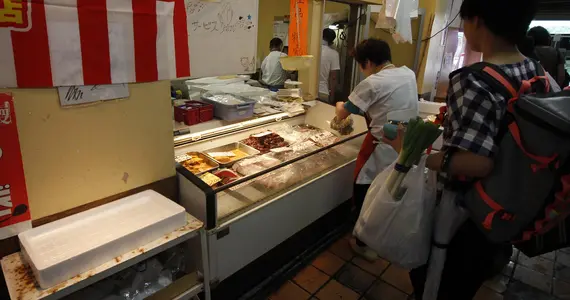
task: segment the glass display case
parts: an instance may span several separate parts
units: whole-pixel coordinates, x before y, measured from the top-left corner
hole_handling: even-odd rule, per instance
[[[192,134],[177,137],[175,151],[180,193],[180,203],[193,215],[205,222],[208,235],[212,280],[222,280],[342,203],[350,199],[352,192],[354,164],[366,131],[365,119],[359,116],[354,117],[354,131],[349,135],[342,136],[330,129],[330,121],[334,116],[334,106],[318,103],[303,114],[293,116],[279,115],[247,121]],[[258,236],[271,237],[258,240]]]

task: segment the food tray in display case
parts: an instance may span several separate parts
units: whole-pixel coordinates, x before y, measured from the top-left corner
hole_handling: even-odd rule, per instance
[[[223,146],[217,147],[204,151],[207,155],[213,159],[216,163],[223,167],[228,167],[241,160],[255,155],[260,154],[260,151],[239,142],[235,142]],[[231,156],[232,153],[235,156]]]
[[[231,149],[218,148],[229,144],[242,143],[254,136],[264,138],[266,133],[271,143],[263,143],[265,149],[260,153],[233,163],[225,167],[234,171],[241,177],[222,185],[209,186],[197,176],[178,165],[177,170],[180,185],[181,203],[186,209],[205,221],[207,230],[230,221],[235,217],[255,211],[254,207],[263,206],[299,189],[310,189],[314,181],[328,181],[337,176],[344,176],[353,171],[346,171],[352,168],[367,130],[365,118],[354,116],[354,133],[342,136],[330,129],[330,119],[335,113],[333,105],[318,104],[304,114],[276,119],[272,122],[247,126],[249,121],[236,124],[236,130],[231,132],[220,130],[218,134],[210,131],[205,139],[201,133],[198,139],[185,138],[185,143],[175,146],[175,154],[181,154],[191,151],[197,151],[206,154],[212,151],[226,151]],[[337,187],[349,185],[342,190],[348,192],[352,186],[351,174],[341,182],[331,183]],[[344,198],[344,192],[339,194],[335,191],[335,196]],[[316,137],[328,137],[324,140]]]
[[[219,168],[219,164],[210,157],[200,152],[187,152],[186,154],[180,155],[175,158],[176,162],[181,164],[185,168],[192,173],[198,176],[204,173],[212,171]]]
[[[360,146],[360,139],[365,133],[360,133],[343,139],[324,147],[319,147],[308,140],[302,143],[310,143],[314,146],[287,156],[285,160],[280,159],[284,153],[269,153],[248,158],[233,164],[232,170],[242,176],[222,185],[209,186],[199,178],[180,166],[177,167],[178,173],[186,179],[188,183],[182,183],[183,187],[187,184],[192,184],[196,189],[191,197],[203,197],[206,201],[206,228],[214,228],[219,223],[234,217],[281,194],[296,188],[347,164],[355,160]],[[265,157],[264,164],[255,163]],[[190,206],[180,203],[189,210],[194,210]],[[201,191],[203,196],[196,195]],[[349,142],[354,140],[354,145]],[[251,165],[246,163],[251,160]]]

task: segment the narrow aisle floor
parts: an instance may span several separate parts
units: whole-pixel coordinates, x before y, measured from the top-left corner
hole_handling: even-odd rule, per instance
[[[307,266],[286,282],[268,298],[272,300],[300,300],[304,299],[335,300],[411,300],[413,291],[407,271],[389,263],[383,259],[371,264],[360,257],[355,257],[349,245],[350,235],[347,234],[333,244],[330,248],[323,252]],[[515,250],[510,263],[500,276],[491,281],[487,281],[473,300],[547,300],[570,299],[570,249],[566,249],[531,259]]]

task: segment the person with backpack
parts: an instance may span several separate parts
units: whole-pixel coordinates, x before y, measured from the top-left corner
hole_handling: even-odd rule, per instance
[[[527,30],[537,11],[537,0],[464,0],[460,10],[466,38],[473,51],[483,52],[483,62],[456,71],[451,74],[446,109],[442,111],[444,147],[441,151],[428,156],[426,167],[439,173],[440,185],[445,190],[457,192],[455,203],[467,210],[469,217],[457,230],[448,244],[434,246],[447,249],[446,259],[439,285],[438,300],[465,300],[473,298],[485,280],[497,275],[508,262],[514,241],[525,240],[531,244],[539,244],[527,239],[536,236],[532,231],[537,219],[543,218],[550,200],[540,187],[534,192],[533,184],[541,185],[558,193],[564,190],[557,178],[559,163],[567,167],[567,154],[563,147],[568,145],[568,137],[552,133],[554,127],[550,123],[567,126],[562,120],[570,114],[570,107],[558,108],[561,118],[546,113],[557,109],[546,108],[549,103],[563,105],[559,98],[566,95],[554,94],[553,100],[544,95],[548,92],[559,92],[560,88],[552,78],[546,75],[539,63],[521,54],[517,46],[526,36]],[[416,300],[421,300],[426,280],[427,266],[411,270],[410,275]],[[398,151],[402,148],[402,129],[395,140],[383,139]],[[561,151],[565,159],[555,162],[552,158],[553,148]],[[541,223],[548,227],[552,223]],[[565,129],[570,132],[570,125]]]

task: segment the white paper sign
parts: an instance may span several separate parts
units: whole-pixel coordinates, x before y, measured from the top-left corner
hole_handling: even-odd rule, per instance
[[[218,157],[235,157],[236,155],[235,153],[231,152],[209,152],[208,155],[215,158]]]
[[[183,155],[179,155],[175,157],[175,161],[179,163],[190,159],[192,158],[192,156],[185,154],[181,154]]]
[[[271,131],[267,131],[265,132],[264,132],[252,135],[252,137],[258,138],[268,135],[273,133]]]
[[[112,85],[97,85],[75,86],[58,87],[58,91],[61,105],[66,106],[89,103],[94,102],[121,98],[125,98],[129,96],[128,84],[114,84]]]
[[[280,147],[278,148],[270,149],[270,151],[276,153],[280,153],[285,152],[292,151],[294,150],[288,147]]]

